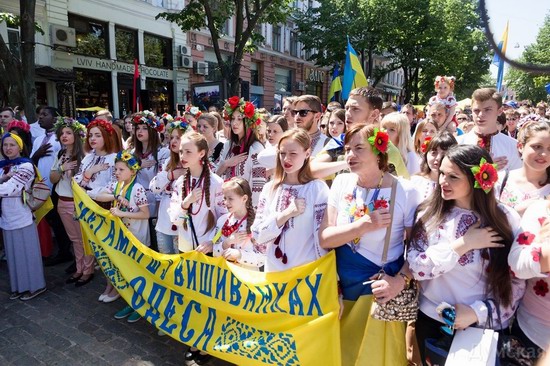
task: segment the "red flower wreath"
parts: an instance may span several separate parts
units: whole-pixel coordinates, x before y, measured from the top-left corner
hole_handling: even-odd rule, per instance
[[[381,132],[378,128],[374,128],[374,135],[368,138],[368,142],[371,144],[372,148],[374,154],[377,155],[380,153],[386,153],[388,148],[389,142],[389,136],[386,132],[382,131]]]
[[[541,279],[542,280],[537,281],[535,285],[533,287],[534,290],[536,295],[540,296],[545,297],[546,295],[549,291],[548,284],[545,280]]]
[[[97,120],[97,119],[92,121],[87,125],[87,129],[89,132],[92,128],[96,127],[100,127],[104,129],[107,133],[111,134],[115,133],[111,123],[104,120]]]
[[[518,235],[517,241],[519,245],[530,245],[533,241],[535,237],[535,235],[534,234],[527,231],[525,232],[523,232]]]
[[[478,188],[482,189],[485,193],[489,193],[498,179],[497,165],[495,164],[488,163],[485,158],[481,158],[479,165],[471,168],[471,170],[474,175],[475,181],[474,188]]]
[[[254,104],[250,102],[246,102],[244,107],[243,112],[246,117],[251,119],[252,118],[254,117],[255,109]]]
[[[428,138],[427,136],[421,146],[421,151],[422,153],[426,153],[428,149],[429,144],[432,139],[432,137],[428,136]]]
[[[240,102],[240,98],[237,96],[233,96],[228,99],[228,103],[231,108],[231,109],[235,109],[239,106]]]

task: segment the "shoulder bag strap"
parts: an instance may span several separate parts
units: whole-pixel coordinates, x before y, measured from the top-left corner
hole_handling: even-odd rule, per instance
[[[382,268],[386,264],[388,251],[390,242],[392,228],[394,208],[395,208],[395,202],[397,183],[397,178],[393,177],[392,176],[393,180],[391,189],[390,208],[390,217],[391,217],[389,225],[388,225],[385,237],[383,253],[382,254]]]

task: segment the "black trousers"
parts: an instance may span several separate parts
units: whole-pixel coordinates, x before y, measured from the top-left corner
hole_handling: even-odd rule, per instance
[[[67,234],[63,224],[57,210],[58,197],[54,189],[51,196],[54,207],[53,209],[49,211],[45,218],[48,223],[52,229],[54,233],[58,249],[57,256],[66,257],[72,257],[73,255],[71,251],[71,242]]]

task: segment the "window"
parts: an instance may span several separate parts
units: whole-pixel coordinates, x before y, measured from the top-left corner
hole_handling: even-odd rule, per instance
[[[108,27],[107,23],[70,14],[69,15],[69,26],[76,29],[76,46],[75,53],[82,54],[88,56],[92,56],[104,58],[108,57]]]
[[[136,58],[138,57],[137,52],[137,32],[133,30],[116,27],[115,34],[116,52],[116,56],[117,60],[129,63],[133,63]]]
[[[166,38],[149,34],[144,34],[144,45],[145,65],[153,67],[163,67],[167,68],[172,66],[172,59],[171,40]]]
[[[205,76],[205,80],[210,81],[222,81],[223,79],[220,68],[219,67],[217,62],[212,62],[208,61],[208,75]]]
[[[251,73],[251,80],[250,78],[251,85],[253,85],[257,86],[261,85],[260,78],[260,64],[258,63],[253,62],[251,65],[250,69]]]
[[[298,55],[298,37],[296,32],[294,31],[293,30],[290,34],[290,54],[293,56],[297,57]]]
[[[19,31],[18,29],[8,28],[8,45],[11,52],[16,58],[20,59],[20,36]]]
[[[273,38],[272,42],[272,46],[273,50],[280,51],[281,51],[281,27],[279,26],[273,26],[272,38]]]

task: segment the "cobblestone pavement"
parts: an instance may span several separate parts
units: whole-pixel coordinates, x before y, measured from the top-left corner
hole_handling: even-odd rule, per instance
[[[154,327],[142,319],[132,325],[123,320],[115,320],[112,315],[126,305],[123,299],[107,304],[96,301],[104,288],[105,280],[101,271],[97,270],[93,281],[83,287],[77,288],[72,284],[64,284],[68,276],[64,271],[68,264],[63,264],[45,268],[48,291],[29,301],[9,300],[10,288],[6,262],[0,260],[0,365],[22,365],[26,366],[41,365],[91,365],[95,366],[108,365],[138,366],[185,365],[183,357],[187,347],[167,336],[159,337]],[[229,363],[213,358],[207,365],[220,366],[229,366]]]

